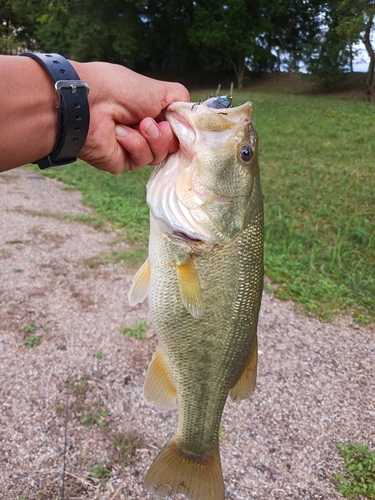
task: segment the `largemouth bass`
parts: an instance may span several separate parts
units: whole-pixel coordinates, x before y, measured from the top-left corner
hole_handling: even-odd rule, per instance
[[[236,108],[216,109],[209,101],[199,104],[176,102],[167,107],[166,118],[180,141],[180,149],[155,168],[147,185],[147,199],[150,209],[149,257],[135,276],[129,295],[130,304],[135,305],[148,297],[151,318],[158,337],[159,344],[146,374],[144,390],[146,399],[161,412],[172,408],[177,400],[179,412],[178,428],[173,437],[158,455],[146,474],[145,483],[150,490],[160,495],[183,493],[191,500],[223,500],[224,490],[219,451],[219,427],[222,413],[228,394],[235,400],[246,398],[253,392],[256,380],[257,360],[257,325],[263,285],[263,208],[257,152],[257,136],[252,121],[253,105],[249,102]]]

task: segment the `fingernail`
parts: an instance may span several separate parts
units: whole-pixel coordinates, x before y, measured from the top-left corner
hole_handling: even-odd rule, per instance
[[[119,125],[116,125],[115,128],[115,132],[116,136],[121,137],[125,137],[127,134],[127,129]]]
[[[154,139],[158,137],[159,135],[159,130],[156,124],[153,120],[150,120],[144,129],[144,131],[150,138]]]
[[[171,141],[174,137],[174,135],[171,128],[169,124],[168,124],[164,130],[164,131],[166,134],[169,141]]]

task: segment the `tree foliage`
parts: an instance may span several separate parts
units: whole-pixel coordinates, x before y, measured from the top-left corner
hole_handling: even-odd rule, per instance
[[[54,51],[78,60],[102,60],[124,64],[141,71],[164,71],[199,72],[203,69],[225,71],[229,66],[236,76],[238,85],[243,84],[247,70],[258,72],[281,70],[298,71],[303,63],[316,78],[328,85],[350,68],[353,57],[352,45],[360,40],[364,42],[371,59],[368,84],[374,93],[375,52],[371,40],[375,16],[375,0],[226,0],[222,3],[215,0],[0,0],[0,48],[3,54],[17,53],[26,50]]]
[[[28,13],[24,3],[17,0],[0,0],[0,48],[1,54],[15,54],[22,50],[35,47],[34,37],[35,33],[36,19]]]
[[[212,50],[221,52],[231,65],[236,75],[239,89],[242,85],[246,66],[247,58],[262,47],[257,47],[256,38],[264,21],[258,2],[252,2],[245,0],[228,0],[223,4],[214,0],[201,0],[196,3],[194,20],[189,31],[189,38],[193,45],[197,47],[206,46]]]

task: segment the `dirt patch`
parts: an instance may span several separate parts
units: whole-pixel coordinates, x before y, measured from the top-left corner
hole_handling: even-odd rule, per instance
[[[149,327],[144,340],[121,334],[122,326],[132,327],[139,321],[148,321],[147,304],[130,309],[127,294],[134,271],[119,264],[105,263],[101,256],[114,250],[124,251],[129,247],[116,231],[99,231],[72,216],[91,214],[91,210],[80,204],[80,193],[64,190],[61,183],[23,169],[0,176],[1,237],[0,242],[0,497],[6,500],[37,499],[102,500],[153,499],[143,488],[143,474],[176,428],[177,412],[159,413],[145,403],[142,392],[145,371],[156,344],[155,332]],[[328,324],[296,314],[293,304],[279,301],[266,294],[263,300],[259,330],[260,344],[258,388],[252,398],[239,404],[227,403],[222,422],[221,451],[227,498],[238,500],[259,499],[340,499],[332,480],[332,474],[341,470],[341,459],[336,448],[336,442],[365,442],[374,448],[375,346],[375,329],[360,327],[347,318]],[[101,259],[102,265],[89,266],[90,259]],[[66,214],[55,218],[50,214]]]

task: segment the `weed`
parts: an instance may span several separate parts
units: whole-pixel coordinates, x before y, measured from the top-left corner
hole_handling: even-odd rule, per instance
[[[90,412],[83,417],[80,421],[82,424],[87,425],[89,429],[93,429],[92,428],[95,424],[102,430],[106,430],[106,425],[104,420],[108,415],[108,413],[103,410],[102,410],[97,413]]]
[[[29,349],[31,349],[34,347],[39,347],[37,346],[41,344],[42,338],[40,335],[29,335],[29,336],[25,338],[24,342],[25,346]]]
[[[146,332],[148,328],[148,324],[146,322],[142,321],[138,321],[133,327],[121,327],[120,332],[130,337],[134,337],[138,339],[146,339],[146,337],[145,332]]]
[[[14,267],[13,272],[18,273],[23,273],[24,271],[23,269],[19,268],[15,268]]]
[[[124,464],[128,463],[132,455],[139,444],[140,441],[139,437],[129,434],[118,433],[113,436],[114,442],[117,452],[118,460]]]
[[[335,474],[333,478],[338,488],[339,493],[346,498],[355,498],[359,495],[363,495],[368,498],[375,499],[375,453],[372,453],[367,445],[361,443],[359,444],[350,443],[348,444],[337,444],[340,453],[344,458],[344,463],[345,475]]]
[[[33,348],[39,346],[41,342],[41,336],[35,335],[36,330],[36,326],[33,322],[31,324],[27,326],[25,330],[27,334],[27,335],[24,340],[24,344],[28,349]]]
[[[95,357],[98,359],[100,359],[104,357],[104,354],[102,350],[100,350],[95,353]]]
[[[30,334],[34,334],[36,330],[36,326],[35,323],[32,323],[25,328],[26,333]]]
[[[85,400],[88,389],[88,381],[87,377],[83,377],[76,382],[69,382],[69,389],[75,398],[74,407],[75,411],[79,412],[83,410]]]
[[[97,409],[95,412],[90,412],[88,413],[82,418],[80,420],[81,423],[88,426],[89,429],[92,429],[93,426],[96,425],[102,430],[107,430],[105,419],[108,415],[108,412],[107,412],[99,407],[103,405],[100,401],[96,403]]]
[[[102,460],[97,464],[90,466],[88,469],[91,477],[95,478],[100,480],[101,484],[104,485],[106,480],[112,476],[111,472],[108,469],[104,460]]]
[[[72,385],[71,384],[71,389],[73,393],[76,397],[81,397],[85,395],[88,388],[88,380],[86,377],[82,377],[79,381]]]

